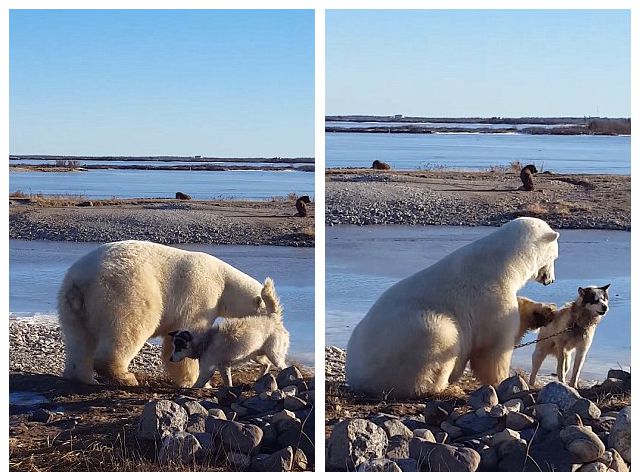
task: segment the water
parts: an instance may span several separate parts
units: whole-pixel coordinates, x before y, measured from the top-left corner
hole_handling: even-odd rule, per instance
[[[193,161],[189,162],[181,161],[140,160],[142,161],[132,160],[125,161],[117,160],[89,160],[78,158],[80,159],[73,159],[81,165],[102,165],[117,166],[140,165],[153,167],[168,166],[184,166],[186,167],[198,165],[216,165],[229,167],[240,166],[253,166],[280,167],[292,165],[296,167],[310,164],[282,162],[225,162],[207,161],[203,162]],[[46,159],[42,158],[38,159],[18,159],[10,158],[10,164],[41,165],[49,165],[54,164],[57,159]]]
[[[285,196],[293,192],[297,194],[314,196],[314,173],[293,171],[192,171],[146,170],[111,170],[93,170],[85,172],[9,172],[9,183],[10,193],[18,190],[30,194],[63,195],[81,195],[90,199],[127,198],[173,198],[177,191],[186,193],[196,199],[269,199],[274,196]]]
[[[370,167],[374,159],[382,160],[392,165],[394,169],[412,169],[445,167],[467,169],[485,169],[497,165],[506,165],[515,160],[525,163],[535,163],[537,167],[559,173],[601,173],[630,175],[631,145],[631,136],[562,136],[507,134],[375,134],[353,133],[326,133],[326,167]]]
[[[326,344],[345,347],[352,330],[380,295],[394,283],[430,265],[457,248],[486,235],[495,229],[483,227],[420,227],[398,226],[368,227],[339,226],[326,229]],[[537,301],[552,302],[561,305],[575,298],[578,286],[612,284],[610,290],[610,309],[598,328],[581,375],[583,379],[604,379],[608,369],[629,366],[631,361],[631,346],[630,233],[619,231],[581,230],[562,230],[559,242],[560,256],[556,263],[556,282],[546,287],[531,281],[519,293]],[[512,365],[530,371],[530,358],[535,346],[528,346],[515,351]],[[557,363],[551,356],[544,363],[540,374],[555,373]],[[536,340],[536,334],[528,334],[523,341]]]
[[[179,248],[210,253],[261,281],[268,275],[274,279],[278,293],[285,308],[284,322],[291,335],[290,357],[313,366],[314,352],[314,249],[265,246],[178,245]],[[10,287],[9,306],[12,316],[34,316],[40,314],[55,314],[57,290],[68,267],[80,257],[100,245],[96,243],[82,243],[10,240]]]
[[[545,124],[514,124],[492,123],[454,123],[432,122],[413,123],[407,122],[358,122],[340,121],[336,122],[330,121],[325,121],[326,127],[347,128],[368,128],[379,127],[384,128],[406,126],[425,128],[453,128],[472,129],[476,128],[495,129],[511,129],[509,128],[522,129],[531,127],[542,128],[548,128],[576,126],[572,124],[557,124],[553,125]]]

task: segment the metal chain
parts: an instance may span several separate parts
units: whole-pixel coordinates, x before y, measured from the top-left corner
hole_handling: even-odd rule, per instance
[[[523,347],[543,341],[562,334],[566,332],[570,331],[575,327],[572,325],[561,331],[543,338],[534,340],[534,341],[524,343],[514,346],[514,349],[522,348]]]

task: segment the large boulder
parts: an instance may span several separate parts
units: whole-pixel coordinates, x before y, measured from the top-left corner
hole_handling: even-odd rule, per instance
[[[497,387],[496,391],[499,401],[503,403],[518,395],[522,392],[529,391],[529,387],[526,381],[521,377],[517,373],[501,382]]]
[[[188,421],[188,416],[186,410],[176,403],[169,400],[148,401],[143,410],[138,427],[138,437],[142,439],[154,440],[159,439],[168,433],[173,433],[183,431]]]
[[[378,458],[383,458],[388,445],[388,439],[384,430],[372,422],[362,419],[347,419],[335,425],[328,441],[326,456],[326,466],[331,469],[352,470],[363,462]]]
[[[605,451],[605,446],[596,434],[592,432],[590,428],[582,426],[567,426],[560,431],[560,438],[563,442],[566,448],[578,462],[583,463],[593,462],[601,458]]]
[[[566,412],[581,396],[579,394],[576,389],[557,381],[547,383],[538,394],[537,399],[537,404],[544,404],[553,403],[557,405],[562,413]]]
[[[474,472],[478,469],[481,459],[480,455],[475,450],[465,447],[456,447],[448,445],[436,443],[415,437],[410,440],[410,458],[417,460],[418,463],[422,464],[422,469],[433,471],[442,470],[452,472]]]
[[[615,449],[629,464],[631,461],[631,407],[629,406],[622,409],[619,413],[609,435],[608,443],[609,447]]]
[[[175,432],[164,436],[158,455],[158,459],[161,464],[185,464],[192,463],[202,447],[194,435],[184,432]]]

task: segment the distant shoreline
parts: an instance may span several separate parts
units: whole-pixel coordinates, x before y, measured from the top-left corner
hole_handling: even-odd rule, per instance
[[[365,115],[328,115],[326,119],[326,132],[349,133],[369,133],[424,134],[455,133],[506,134],[553,135],[586,135],[625,136],[631,134],[631,118],[573,117],[530,117],[512,118],[492,117],[488,118],[474,117],[454,118],[432,117],[409,117],[401,115],[389,116]],[[475,128],[423,126],[432,123],[474,124],[531,125],[551,125],[551,128],[544,128],[540,126],[499,128],[492,129],[479,127]],[[328,126],[329,123],[340,123],[338,122],[357,123],[402,123],[406,126],[343,127]]]
[[[10,170],[21,172],[61,172],[80,171],[103,170],[150,170],[173,171],[272,171],[285,171],[314,172],[315,165],[261,166],[243,165],[225,166],[209,164],[155,166],[140,164],[136,165],[128,164],[121,165],[111,164],[79,164],[71,166],[62,166],[54,164],[9,164]]]
[[[201,163],[220,162],[236,162],[259,163],[277,163],[290,164],[301,163],[314,164],[315,160],[313,157],[281,158],[282,157],[260,158],[257,157],[253,158],[208,157],[186,156],[98,156],[74,155],[55,155],[33,154],[10,154],[10,160],[40,159],[45,160],[58,160],[62,159],[69,160],[82,160],[93,161],[97,160],[120,161],[149,161],[172,162],[197,162]]]

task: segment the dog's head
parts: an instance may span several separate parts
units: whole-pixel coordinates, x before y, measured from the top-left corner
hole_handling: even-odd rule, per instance
[[[608,294],[608,290],[610,283],[602,287],[591,286],[578,288],[578,295],[577,302],[581,304],[582,306],[593,314],[599,316],[605,315],[608,310],[608,303],[609,299]]]
[[[194,345],[194,336],[189,331],[181,330],[169,332],[168,335],[172,337],[172,343],[173,347],[170,359],[171,362],[179,362],[188,357],[193,358],[195,354]]]

